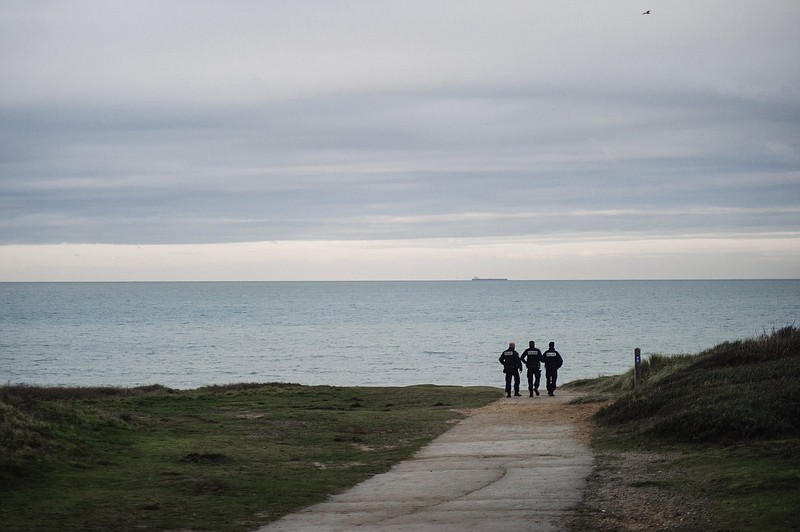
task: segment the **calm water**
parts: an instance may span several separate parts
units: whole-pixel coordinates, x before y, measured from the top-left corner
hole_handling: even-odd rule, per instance
[[[643,354],[695,353],[724,341],[755,336],[788,325],[797,325],[800,312],[800,280],[770,281],[568,281],[157,283],[0,283],[0,382],[45,385],[97,385],[130,386],[158,383],[173,388],[191,388],[211,384],[279,381],[309,384],[358,385],[408,385],[422,383],[501,386],[503,376],[497,358],[509,340],[516,340],[520,353],[531,339],[542,347],[552,340],[565,358],[560,381],[620,373],[631,367],[634,347],[641,347]]]

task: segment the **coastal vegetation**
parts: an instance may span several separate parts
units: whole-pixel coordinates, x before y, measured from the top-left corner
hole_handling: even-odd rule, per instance
[[[272,383],[217,386],[177,391],[158,386],[135,388],[77,388],[0,386],[0,522],[4,530],[58,529],[63,530],[252,530],[283,515],[322,500],[394,465],[446,430],[470,410],[500,398],[500,389],[488,387],[417,386],[390,388],[313,386]],[[800,331],[794,325],[755,338],[728,342],[695,355],[653,355],[641,361],[639,385],[634,392],[634,373],[573,382],[566,385],[580,396],[576,401],[598,405],[592,421],[592,444],[598,457],[584,503],[571,525],[576,530],[622,530],[636,509],[623,505],[633,491],[654,503],[668,499],[701,501],[703,517],[677,525],[668,514],[649,529],[668,528],[726,530],[800,530]],[[643,479],[623,481],[623,490],[603,509],[591,499],[604,481],[603,470],[619,470],[621,462],[633,456],[658,457],[641,461],[651,469]]]
[[[594,415],[595,427],[593,445],[598,451],[615,457],[599,467],[618,468],[625,456],[659,453],[659,459],[651,460],[651,479],[629,487],[640,491],[649,489],[657,500],[658,493],[684,494],[706,502],[703,528],[721,530],[800,530],[800,330],[791,326],[755,338],[724,343],[697,355],[665,356],[655,355],[641,362],[640,385],[634,393],[633,370],[623,375],[576,382],[570,385],[585,393],[583,400],[609,401]],[[584,504],[583,526],[592,523],[595,518],[589,504]],[[603,482],[597,476],[592,482]]]
[[[429,386],[387,388],[313,387],[279,383],[220,386],[180,391],[156,386],[140,388],[76,388],[0,386],[0,527],[4,530],[252,530],[287,513],[322,500],[392,466],[424,445],[464,416],[464,410],[485,405],[501,396],[497,388]]]

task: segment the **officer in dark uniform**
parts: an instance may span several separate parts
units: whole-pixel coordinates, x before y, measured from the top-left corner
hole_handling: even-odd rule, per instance
[[[549,342],[549,349],[543,353],[542,360],[545,364],[546,384],[549,396],[553,396],[556,388],[558,369],[563,365],[563,359],[559,352],[555,348],[554,342]]]
[[[509,342],[509,347],[500,355],[499,360],[504,367],[505,379],[505,388],[507,397],[511,397],[511,384],[513,378],[514,396],[520,396],[519,390],[520,380],[520,372],[522,369],[522,364],[519,355],[516,351],[514,342]]]
[[[541,361],[542,353],[535,345],[535,341],[529,341],[529,347],[521,355],[521,360],[527,367],[527,377],[530,396],[532,398],[535,391],[536,397],[540,395],[538,390],[540,382],[541,372]]]

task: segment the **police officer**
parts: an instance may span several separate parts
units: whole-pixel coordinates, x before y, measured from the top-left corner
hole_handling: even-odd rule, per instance
[[[521,355],[521,360],[527,367],[527,377],[530,396],[532,398],[535,391],[536,397],[540,395],[538,390],[540,382],[541,372],[541,366],[540,366],[542,354],[540,350],[535,347],[535,342],[530,340],[529,347]]]
[[[519,355],[516,351],[514,342],[509,342],[508,348],[500,355],[499,360],[504,367],[505,381],[505,388],[507,397],[511,397],[511,383],[513,378],[514,384],[514,396],[520,396],[519,390],[520,380],[520,372],[522,369],[522,364]]]
[[[543,353],[542,360],[545,364],[546,384],[549,396],[553,396],[556,388],[558,369],[563,365],[563,359],[559,352],[555,348],[555,344],[551,341],[549,344],[549,349]]]

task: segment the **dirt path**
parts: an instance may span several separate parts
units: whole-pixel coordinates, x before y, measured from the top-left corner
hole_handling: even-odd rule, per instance
[[[561,530],[571,510],[581,503],[587,478],[593,471],[593,457],[587,445],[589,434],[587,419],[599,404],[575,405],[568,404],[576,395],[560,389],[556,396],[503,398],[487,407],[471,412],[469,416],[415,455],[384,474],[378,475],[327,501],[286,517],[260,530],[261,532],[340,531],[357,529],[363,531],[448,531],[510,529],[523,530]]]

